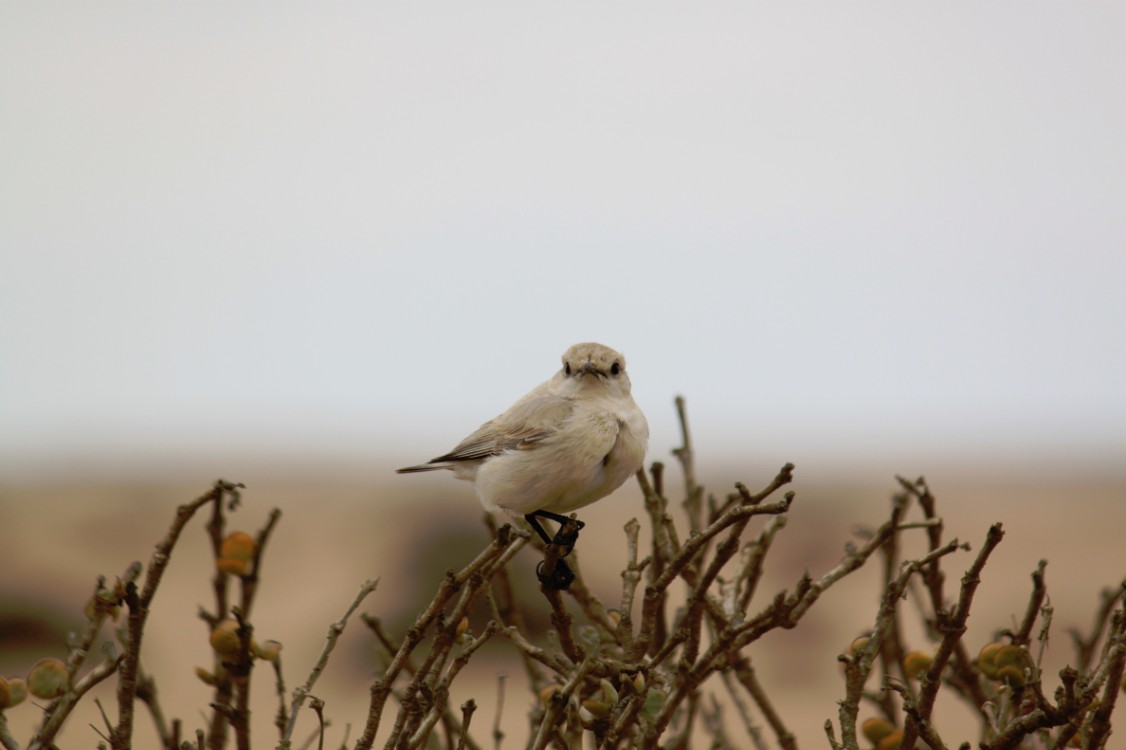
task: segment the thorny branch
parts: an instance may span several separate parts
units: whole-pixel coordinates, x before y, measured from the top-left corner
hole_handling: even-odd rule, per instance
[[[963,640],[976,589],[1003,531],[993,525],[963,576],[955,603],[946,600],[946,557],[966,546],[945,538],[936,498],[925,481],[900,479],[888,520],[860,544],[848,543],[839,562],[766,597],[761,591],[766,560],[788,520],[795,493],[771,500],[793,480],[794,466],[788,463],[757,493],[741,482],[717,500],[699,483],[684,399],[676,399],[682,445],[673,451],[684,479],[684,501],[672,505],[666,495],[665,466],[658,461],[636,475],[644,501],[643,523],[633,518],[624,527],[625,557],[617,608],[608,607],[585,581],[577,553],[569,559],[576,577],[566,593],[544,586],[535,598],[518,588],[508,566],[531,539],[527,532],[489,522],[491,540],[482,552],[460,570],[448,570],[432,598],[402,636],[391,636],[376,617],[363,616],[387,658],[371,683],[368,712],[355,748],[366,750],[381,736],[388,750],[443,746],[449,750],[480,750],[469,729],[478,702],[451,703],[453,684],[486,645],[497,640],[517,653],[537,698],[530,712],[528,748],[688,748],[700,731],[712,738],[712,748],[739,747],[798,749],[795,733],[745,649],[779,629],[797,628],[822,595],[882,551],[884,585],[871,631],[840,657],[846,680],[837,726],[826,721],[825,732],[833,750],[860,750],[860,706],[874,704],[887,731],[865,721],[863,733],[881,748],[914,748],[919,740],[933,750],[955,747],[941,737],[934,715],[940,690],[954,694],[980,712],[980,750],[1012,750],[1031,738],[1048,750],[1061,750],[1074,740],[1084,750],[1103,750],[1126,667],[1126,616],[1122,586],[1105,592],[1090,634],[1072,633],[1079,660],[1060,672],[1061,685],[1051,700],[1043,694],[1039,664],[1028,652],[1038,620],[1040,648],[1046,647],[1051,611],[1042,560],[1033,573],[1031,594],[1014,629],[995,628],[1008,641],[991,644],[989,654],[1005,654],[1007,671],[993,668],[985,654],[972,659]],[[117,674],[118,720],[107,737],[115,750],[132,744],[133,703],[139,698],[149,704],[163,746],[180,747],[180,719],[167,720],[156,700],[155,678],[139,668],[142,636],[157,585],[183,528],[202,506],[213,504],[207,531],[217,558],[224,539],[226,512],[238,503],[240,485],[218,482],[210,492],[181,508],[141,581],[142,567],[135,563],[111,586],[99,578],[84,629],[72,638],[65,690],[51,702],[28,749],[47,750],[78,699],[100,681]],[[249,750],[249,673],[258,654],[249,620],[267,542],[281,515],[275,510],[255,539],[254,555],[234,602],[227,588],[232,576],[218,569],[214,578],[215,610],[199,613],[211,628],[235,618],[239,647],[219,671],[209,731],[196,730],[194,748],[225,748],[229,724],[240,750]],[[312,694],[346,625],[377,583],[369,580],[330,630],[320,656],[286,708],[280,662],[272,658],[282,700],[278,711],[279,750],[290,750],[303,705],[313,706],[318,726],[307,742],[323,745],[331,706]],[[933,648],[922,667],[906,668],[900,604],[908,593]],[[124,654],[110,653],[81,675],[103,623],[123,604],[128,611]],[[505,680],[502,676],[491,738],[500,750]],[[903,562],[906,539],[925,534],[925,553]],[[19,749],[0,710],[0,747]],[[864,688],[878,658],[883,676],[878,692]],[[544,566],[549,571],[566,549],[546,544]],[[537,617],[550,619],[550,633],[535,632]],[[484,608],[487,620],[473,624]]]
[[[989,529],[986,540],[973,563],[963,577],[960,597],[953,613],[938,613],[939,629],[943,636],[930,667],[921,677],[917,718],[909,715],[901,745],[901,750],[913,748],[920,730],[928,727],[941,679],[942,672],[965,632],[973,596],[980,581],[980,575],[992,551],[1000,542],[1004,534],[1001,524],[997,523]]]
[[[289,712],[289,718],[278,746],[279,750],[288,750],[299,712],[325,668],[330,657],[351,616],[365,599],[375,590],[379,582],[378,578],[364,582],[356,596],[341,618],[331,625],[328,632],[325,645],[309,676],[303,684],[294,690]]]
[[[200,609],[199,615],[213,631],[221,623],[232,618],[238,621],[241,647],[231,662],[216,671],[209,731],[207,735],[209,750],[222,750],[226,745],[226,736],[228,724],[235,729],[237,742],[240,748],[249,747],[249,704],[250,678],[254,658],[251,652],[249,634],[253,628],[249,619],[259,581],[265,547],[281,516],[281,511],[276,508],[271,511],[266,522],[257,534],[253,544],[253,551],[247,571],[237,576],[226,572],[217,564],[222,556],[226,518],[224,510],[233,511],[238,507],[240,496],[234,493],[226,504],[223,496],[213,497],[211,518],[206,527],[216,564],[212,585],[216,600],[216,610],[213,614]],[[228,584],[236,577],[239,584],[239,606],[230,606]],[[274,662],[275,670],[280,671],[280,663]]]
[[[220,502],[224,496],[238,497],[238,490],[243,486],[219,480],[211,490],[191,503],[180,506],[175,519],[165,538],[158,544],[149,564],[143,589],[138,593],[136,584],[126,584],[124,600],[128,607],[128,641],[120,670],[117,694],[119,719],[110,736],[113,750],[124,750],[131,746],[139,658],[144,626],[148,616],[151,603],[175,545],[183,529],[199,508],[210,502]]]

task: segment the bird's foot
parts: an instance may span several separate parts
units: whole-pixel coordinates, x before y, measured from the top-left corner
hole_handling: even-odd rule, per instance
[[[558,546],[565,548],[565,552],[560,556],[563,557],[570,554],[577,542],[580,532],[585,526],[584,522],[574,518],[571,518],[565,523],[561,525],[551,543]]]
[[[576,576],[574,572],[562,557],[556,560],[550,575],[544,575],[544,569],[545,561],[541,561],[537,566],[536,571],[537,577],[541,584],[548,588],[556,590],[567,590],[576,578]]]
[[[554,537],[549,542],[547,535],[536,520],[536,513],[526,516],[529,522],[546,543],[545,559],[538,564],[536,569],[537,577],[543,586],[550,589],[559,590],[567,590],[575,579],[576,574],[563,558],[571,554],[578,539],[579,534],[585,524],[575,518],[561,516],[557,514],[538,512],[538,515],[542,515],[561,524]]]

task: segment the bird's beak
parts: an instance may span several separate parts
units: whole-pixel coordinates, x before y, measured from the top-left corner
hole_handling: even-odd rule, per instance
[[[587,362],[582,365],[581,369],[584,374],[594,374],[600,376],[605,374],[591,362]]]

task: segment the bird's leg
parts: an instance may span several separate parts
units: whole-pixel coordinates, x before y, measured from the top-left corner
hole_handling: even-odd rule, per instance
[[[546,545],[552,543],[552,539],[548,535],[536,517],[537,513],[529,513],[524,516],[525,519]]]
[[[544,540],[549,542],[539,523],[531,519],[536,516],[546,518],[559,524],[560,528],[550,543],[565,546],[568,551],[564,554],[569,554],[577,541],[579,532],[585,527],[584,523],[576,518],[570,517],[544,510],[538,510],[525,516]],[[569,534],[563,534],[569,524],[574,524],[574,531]]]
[[[566,590],[577,576],[563,558],[572,552],[580,531],[584,524],[576,519],[541,510],[525,515],[526,520],[548,547],[545,558],[536,568],[537,576],[543,585],[556,590]],[[549,537],[536,517],[541,516],[560,523],[560,528],[553,539]]]

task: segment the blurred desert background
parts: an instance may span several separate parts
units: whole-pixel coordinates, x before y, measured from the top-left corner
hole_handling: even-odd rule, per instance
[[[1007,530],[977,592],[967,642],[975,647],[1023,614],[1037,561],[1044,558],[1055,615],[1046,686],[1071,655],[1067,628],[1090,629],[1100,592],[1126,576],[1126,98],[1123,6],[996,3],[981,7],[714,4],[705,9],[659,4],[536,6],[161,4],[66,5],[50,3],[0,5],[0,674],[20,675],[41,655],[61,655],[98,575],[112,577],[150,556],[179,504],[202,494],[219,477],[248,485],[232,526],[254,533],[275,506],[283,515],[268,548],[255,617],[259,635],[281,641],[290,688],[307,676],[327,632],[367,577],[381,582],[364,607],[400,635],[447,568],[463,566],[488,540],[472,488],[445,475],[396,476],[393,468],[437,456],[554,371],[567,345],[594,339],[622,350],[651,430],[650,459],[669,463],[669,498],[680,501],[674,395],[686,396],[702,484],[721,497],[738,480],[757,490],[787,461],[796,463],[796,503],[769,559],[761,598],[834,566],[848,541],[885,520],[896,476],[927,476],[950,534],[978,547],[995,520]],[[843,693],[834,656],[873,619],[880,568],[872,564],[829,592],[796,631],[773,633],[748,653],[803,748],[826,746],[822,726]],[[209,691],[192,673],[212,660],[197,607],[210,604],[210,554],[201,517],[185,531],[156,599],[141,658],[188,735],[204,723]],[[319,684],[334,741],[362,727],[377,651],[371,633],[354,621]],[[596,594],[616,602],[625,558],[622,524],[644,511],[631,483],[585,511],[579,561]],[[476,734],[491,723],[498,674],[508,674],[505,747],[523,746],[529,700],[513,650],[499,640],[475,658],[452,700],[477,699]],[[253,708],[257,743],[270,746],[275,698],[264,668]],[[95,746],[94,707],[61,735],[60,747]],[[532,586],[535,558],[527,551],[513,563],[532,609],[547,614]],[[939,700],[937,725],[958,743],[966,710]],[[15,737],[27,738],[39,710],[27,704],[7,713]],[[949,592],[973,557],[964,553],[946,561]],[[155,739],[140,713],[136,747]],[[113,711],[112,683],[97,692]]]
[[[267,549],[255,611],[256,637],[283,642],[283,665],[290,688],[304,680],[320,652],[328,626],[341,615],[364,579],[379,576],[379,587],[360,610],[381,617],[390,632],[399,638],[431,597],[446,567],[461,567],[484,546],[488,538],[468,485],[379,479],[368,484],[342,483],[319,477],[274,484],[252,481],[229,528],[256,532],[273,506],[284,513]],[[1055,689],[1058,669],[1073,658],[1068,628],[1090,632],[1101,589],[1114,585],[1126,572],[1121,535],[1126,525],[1126,484],[1086,477],[1033,481],[1025,477],[964,478],[940,473],[930,478],[950,534],[979,548],[989,524],[1002,520],[1007,535],[992,557],[976,596],[966,640],[973,652],[1022,616],[1031,590],[1030,573],[1046,558],[1049,601],[1055,609],[1051,646],[1045,659],[1047,689]],[[64,655],[65,632],[78,628],[96,575],[118,576],[133,559],[147,563],[154,542],[163,537],[178,503],[201,494],[207,482],[103,482],[4,489],[5,531],[1,674],[20,674],[42,655]],[[836,702],[844,693],[835,656],[873,623],[880,582],[880,561],[876,560],[827,592],[795,631],[775,631],[747,650],[773,700],[803,747],[824,747],[823,722],[836,716]],[[188,734],[202,725],[211,690],[193,676],[194,667],[212,665],[206,626],[195,616],[199,606],[211,607],[211,555],[202,515],[185,532],[157,596],[143,651],[143,667],[155,677],[165,713],[181,717]],[[795,506],[769,557],[758,609],[782,588],[792,588],[803,571],[821,576],[841,559],[845,544],[886,519],[893,481],[806,483],[798,466]],[[487,742],[495,704],[497,677],[506,674],[505,747],[523,747],[532,695],[513,646],[497,638],[474,659],[452,692],[455,707],[472,696],[479,705],[475,735]],[[354,619],[314,692],[328,702],[329,739],[339,742],[349,721],[353,740],[362,727],[379,651],[370,630]],[[639,491],[632,484],[580,514],[587,524],[578,551],[581,568],[593,591],[612,607],[619,601],[625,553],[621,528],[631,516],[644,518]],[[516,558],[512,568],[533,632],[545,636],[549,609],[534,586],[535,556],[527,549]],[[256,743],[271,746],[276,735],[271,723],[276,707],[271,670],[263,663],[255,671],[254,728]],[[936,716],[945,737],[974,739],[976,725],[962,703],[941,695]],[[736,476],[763,487],[774,473],[752,461],[737,474],[731,467],[709,468],[713,489],[726,491]],[[92,746],[96,709],[89,702],[64,733],[61,746]],[[30,705],[7,711],[16,736],[29,736],[38,711]],[[952,594],[973,553],[959,553],[945,568]],[[912,621],[913,604],[904,602],[909,646],[925,649],[928,644]],[[137,724],[138,747],[157,745],[148,716],[141,710]],[[113,707],[112,681],[94,691]],[[297,737],[313,732],[312,713],[305,713]],[[735,712],[728,715],[731,736],[741,736]],[[479,610],[471,626],[482,629],[488,616]],[[676,500],[677,474],[670,466],[671,497]],[[924,552],[921,532],[914,553]]]

